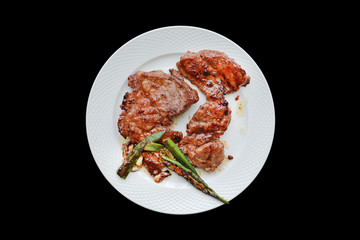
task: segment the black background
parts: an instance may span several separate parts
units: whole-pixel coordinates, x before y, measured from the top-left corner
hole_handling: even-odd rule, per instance
[[[285,217],[292,211],[298,211],[290,206],[295,203],[297,197],[290,185],[293,165],[288,157],[289,149],[283,151],[284,147],[288,149],[288,140],[283,134],[286,130],[282,125],[288,126],[287,121],[292,121],[292,112],[286,108],[293,99],[288,97],[296,92],[289,93],[294,85],[289,83],[290,79],[286,79],[290,71],[292,58],[298,43],[293,29],[287,25],[279,26],[277,22],[266,24],[262,22],[254,25],[238,24],[232,20],[227,26],[216,21],[212,22],[172,21],[167,20],[166,22],[134,22],[129,25],[120,21],[116,29],[104,30],[102,26],[94,27],[79,25],[79,31],[71,41],[74,45],[76,62],[74,66],[78,75],[76,79],[67,80],[71,86],[74,81],[80,82],[73,91],[77,98],[75,103],[79,108],[79,115],[76,120],[80,126],[78,130],[82,133],[81,139],[78,143],[82,150],[77,161],[75,174],[72,189],[76,189],[75,198],[71,198],[70,204],[83,214],[87,211],[82,202],[86,202],[92,205],[91,214],[99,214],[104,216],[121,214],[124,207],[128,211],[139,215],[148,217],[164,215],[141,207],[126,199],[113,188],[102,175],[93,159],[87,142],[85,128],[85,110],[89,92],[98,72],[109,57],[121,46],[134,37],[144,32],[160,27],[175,25],[187,25],[205,28],[224,35],[238,44],[254,59],[266,77],[273,95],[276,114],[276,127],[273,145],[267,161],[265,165],[258,176],[250,186],[227,206],[223,206],[218,208],[192,217],[217,217],[226,218],[229,222],[234,217],[240,216],[245,217],[254,217],[261,213],[262,218],[275,215]],[[293,27],[301,31],[301,26],[297,25]],[[75,176],[81,172],[81,178]]]
[[[144,6],[141,11],[135,7],[118,8],[113,12],[109,11],[110,6],[105,10],[90,11],[80,8],[71,8],[53,15],[51,11],[30,24],[24,21],[25,29],[32,31],[36,25],[36,32],[31,34],[31,54],[38,54],[38,49],[42,49],[39,64],[47,69],[45,80],[37,83],[41,88],[45,84],[48,90],[39,95],[33,96],[45,117],[35,121],[46,131],[46,139],[53,139],[56,135],[56,141],[43,141],[51,153],[51,159],[42,162],[41,174],[35,177],[40,187],[41,198],[36,200],[38,204],[34,212],[41,209],[43,220],[48,221],[47,225],[60,226],[68,229],[84,231],[105,229],[113,233],[119,231],[119,237],[124,233],[120,229],[127,228],[134,234],[141,233],[129,222],[140,221],[141,228],[166,229],[167,223],[174,227],[187,226],[202,233],[211,232],[222,234],[224,229],[235,231],[259,225],[276,224],[272,231],[278,232],[283,228],[300,232],[305,229],[315,229],[317,220],[324,217],[325,208],[318,196],[323,192],[322,182],[313,181],[312,176],[317,172],[309,166],[320,157],[308,136],[310,130],[309,125],[318,125],[317,119],[309,117],[322,102],[313,99],[314,91],[305,85],[306,97],[304,93],[305,73],[311,71],[317,59],[316,55],[309,56],[309,45],[321,46],[315,35],[324,30],[316,28],[321,24],[316,21],[311,25],[304,19],[304,12],[291,8],[274,11],[253,8],[243,12],[241,8],[219,9],[204,4],[194,10],[184,6],[175,11],[171,6],[150,11]],[[272,147],[267,160],[259,174],[251,184],[229,204],[203,213],[188,215],[174,215],[158,213],[140,206],[128,200],[113,188],[99,170],[92,156],[86,135],[85,120],[87,100],[93,83],[98,73],[109,57],[125,43],[140,34],[153,29],[174,25],[184,25],[200,27],[214,31],[232,40],[242,48],[253,58],[264,74],[271,90],[275,107],[275,133]],[[313,17],[314,11],[308,11],[306,17]],[[162,231],[159,230],[152,234],[157,235]],[[254,234],[264,234],[260,230]],[[51,102],[52,108],[46,107]],[[191,233],[184,233],[187,237]]]
[[[102,175],[94,161],[87,142],[85,126],[85,112],[89,92],[99,70],[111,55],[126,42],[140,34],[156,28],[174,25],[187,25],[205,28],[219,33],[234,41],[246,51],[256,62],[266,77],[273,95],[276,114],[276,127],[273,145],[267,161],[260,173],[251,185],[228,205],[197,215],[192,217],[217,217],[226,218],[229,222],[234,217],[254,217],[261,213],[262,217],[277,215],[279,217],[286,217],[292,211],[298,211],[290,206],[295,203],[297,197],[290,185],[293,165],[288,157],[289,148],[283,152],[284,146],[289,139],[285,139],[283,133],[287,129],[282,129],[282,125],[288,126],[287,121],[291,121],[291,112],[286,108],[294,97],[288,98],[289,93],[294,85],[289,83],[290,79],[286,79],[291,71],[287,68],[292,67],[291,62],[298,43],[293,29],[288,25],[279,26],[277,22],[273,22],[266,24],[262,22],[255,25],[239,24],[231,20],[227,26],[216,21],[212,22],[172,21],[167,20],[166,22],[159,21],[133,22],[129,24],[125,21],[121,21],[112,29],[107,29],[100,25],[77,22],[68,36],[63,40],[68,41],[67,46],[71,45],[71,52],[68,52],[71,65],[64,63],[65,68],[69,67],[74,68],[70,71],[75,74],[70,78],[63,79],[62,84],[67,85],[71,88],[64,96],[68,93],[72,94],[73,105],[78,111],[74,117],[69,117],[68,121],[74,121],[80,133],[79,138],[74,147],[77,151],[81,150],[71,164],[73,169],[69,169],[72,179],[70,189],[72,196],[65,200],[74,210],[81,219],[85,216],[99,215],[104,218],[110,215],[120,215],[125,211],[144,217],[161,216],[165,215],[141,207],[126,199],[113,188]],[[301,27],[297,25],[293,28]]]

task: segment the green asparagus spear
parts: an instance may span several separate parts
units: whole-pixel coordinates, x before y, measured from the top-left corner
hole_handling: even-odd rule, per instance
[[[164,144],[166,147],[172,154],[176,159],[178,161],[184,166],[189,169],[194,173],[197,175],[199,175],[193,166],[184,154],[173,141],[169,138],[167,138],[164,142]]]
[[[166,146],[164,146],[164,145],[156,143],[150,142],[148,143],[147,143],[144,149],[146,151],[158,151]]]
[[[184,166],[179,162],[173,159],[167,154],[165,153],[166,154],[162,154],[162,158],[166,161],[164,161],[160,159],[160,161],[173,171],[174,171],[179,175],[183,177],[196,188],[204,193],[205,193],[213,197],[226,204],[229,204],[229,202],[221,197],[202,180],[199,175],[196,174],[189,169]]]
[[[153,134],[149,136],[144,139],[134,147],[132,151],[128,154],[123,163],[118,170],[117,173],[121,178],[126,179],[126,178],[136,163],[137,160],[141,155],[147,143],[152,142],[156,142],[160,140],[166,131],[165,129],[164,131],[160,131]]]

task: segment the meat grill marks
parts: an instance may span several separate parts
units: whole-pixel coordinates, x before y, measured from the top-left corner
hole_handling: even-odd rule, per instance
[[[205,134],[211,134],[212,138],[214,139],[222,135],[226,131],[229,124],[231,120],[231,110],[228,106],[228,102],[224,99],[215,101],[207,102],[201,105],[198,110],[194,115],[188,125],[187,130],[188,135],[204,133]]]
[[[163,130],[167,130],[162,139],[170,138],[175,142],[179,142],[183,136],[181,132],[173,131],[168,127],[172,122],[172,118],[187,110],[190,106],[199,100],[197,91],[191,88],[184,80],[178,71],[170,69],[171,75],[163,72],[164,71],[138,72],[128,77],[128,84],[134,91],[125,94],[121,107],[123,111],[120,116],[118,122],[118,128],[120,133],[124,138],[128,137],[132,143],[138,143],[147,136],[155,132]]]
[[[180,132],[171,130],[169,126],[172,122],[173,117],[178,115],[185,111],[193,104],[199,100],[197,91],[192,89],[184,80],[180,73],[176,70],[170,69],[170,74],[167,74],[162,71],[138,72],[128,77],[128,85],[132,88],[132,92],[126,93],[120,107],[123,111],[120,115],[118,122],[118,128],[120,133],[124,138],[129,137],[130,141],[123,145],[123,156],[126,156],[131,148],[150,134],[163,130],[167,130],[162,139],[170,138],[175,142],[179,142],[184,135]],[[148,171],[154,178],[154,182],[159,182],[172,174],[167,170],[163,170],[164,166],[158,161],[159,157],[158,153],[148,152],[144,152],[142,155],[143,158],[142,163]]]
[[[225,94],[235,92],[242,86],[246,86],[250,81],[250,77],[246,75],[246,72],[234,60],[230,58],[224,53],[218,51],[208,50],[203,50],[196,53],[188,51],[180,60],[177,64],[178,69],[183,76],[188,79],[202,91],[206,96],[208,100],[222,99]]]
[[[219,139],[222,134],[226,131],[231,120],[231,110],[228,106],[228,102],[224,99],[208,102],[207,102],[200,106],[198,110],[194,115],[187,126],[187,134],[179,144],[180,149],[187,155],[194,166],[202,168],[206,171],[214,171],[221,163],[225,157],[224,152],[224,144]]]
[[[231,120],[231,111],[224,97],[225,94],[237,91],[241,86],[245,86],[250,82],[250,78],[242,68],[232,59],[222,52],[207,50],[203,50],[197,53],[187,52],[177,63],[178,71],[170,69],[170,74],[166,74],[162,71],[138,72],[128,77],[128,84],[134,91],[125,94],[121,107],[122,111],[118,121],[118,128],[121,135],[130,139],[131,143],[136,144],[149,135],[158,131],[167,130],[161,141],[169,137],[178,144],[181,150],[187,155],[194,166],[202,168],[206,171],[214,171],[224,159],[224,144],[220,141],[220,137],[226,131]],[[169,128],[173,118],[185,111],[193,104],[199,100],[197,92],[187,85],[182,76],[188,79],[206,95],[207,102],[201,105],[187,126],[187,135],[184,139],[181,132],[174,131]],[[163,169],[163,165],[158,161],[159,157],[155,152],[143,152],[143,164],[157,183],[171,174]]]
[[[203,50],[196,53],[188,51],[180,60],[177,64],[180,73],[200,89],[206,96],[207,102],[200,107],[189,123],[187,129],[187,135],[179,144],[180,149],[187,155],[194,166],[202,168],[206,171],[214,171],[221,162],[225,159],[224,150],[224,144],[219,140],[226,130],[231,120],[231,111],[224,97],[225,94],[237,91],[241,86],[245,86],[250,82],[250,78],[242,68],[232,59],[225,54],[221,52],[209,50]]]

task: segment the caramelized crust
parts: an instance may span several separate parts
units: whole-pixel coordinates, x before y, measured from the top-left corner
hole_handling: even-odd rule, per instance
[[[131,142],[135,144],[139,142],[147,136],[158,131],[167,130],[161,141],[170,138],[179,145],[180,149],[187,155],[194,166],[202,168],[206,171],[214,171],[224,159],[224,144],[220,141],[220,137],[226,131],[231,120],[231,110],[223,95],[239,90],[240,86],[245,86],[250,82],[250,78],[239,64],[222,52],[210,50],[203,50],[196,53],[188,51],[177,63],[178,71],[170,69],[171,74],[167,74],[162,71],[138,72],[128,77],[128,84],[134,91],[125,94],[121,107],[122,111],[118,121],[118,130],[123,137],[129,137]],[[206,95],[207,102],[201,105],[187,126],[187,136],[183,138],[182,132],[173,131],[169,127],[174,117],[182,113],[199,100],[198,93],[185,82],[182,76],[188,79]],[[158,160],[159,156],[155,153],[143,152],[145,166],[156,181],[160,181],[170,173],[162,170],[163,166]]]
[[[166,177],[170,176],[172,174],[167,170],[163,170],[164,166],[159,160],[160,157],[158,152],[144,152],[143,154],[142,152],[143,159],[143,163],[145,167],[148,171],[154,178],[154,181],[158,183],[159,182],[160,182]]]
[[[208,50],[202,50],[197,53],[189,52],[189,51],[177,62],[177,66],[181,74],[195,85],[207,96],[207,100],[222,99],[224,94],[235,92],[242,86],[246,86],[250,82],[250,77],[246,75],[246,72],[234,60],[230,58],[224,53],[218,51]]]
[[[226,131],[231,120],[231,111],[226,100],[222,99],[217,101],[207,102],[199,107],[198,111],[194,115],[188,125],[187,134],[179,144],[180,149],[187,155],[194,166],[202,168],[206,171],[214,171],[221,163],[225,157],[224,152],[224,144],[219,139],[222,134]]]
[[[175,70],[171,69],[169,75],[162,71],[138,72],[128,77],[128,84],[134,91],[125,94],[121,107],[123,111],[120,116],[118,122],[118,128],[120,133],[124,138],[129,137],[131,142],[138,143],[147,136],[155,132],[163,130],[168,130],[162,139],[169,137],[175,142],[179,142],[182,138],[182,133],[172,130],[168,127],[172,122],[173,117],[180,114],[185,111],[193,104],[199,100],[197,91],[193,89],[185,82],[180,73]]]
[[[228,102],[224,99],[220,100],[211,102],[207,102],[201,105],[198,110],[194,115],[188,125],[187,131],[188,135],[192,135],[194,133],[207,133],[211,134],[215,138],[221,136],[226,131],[229,124],[231,120],[231,110],[228,106]]]

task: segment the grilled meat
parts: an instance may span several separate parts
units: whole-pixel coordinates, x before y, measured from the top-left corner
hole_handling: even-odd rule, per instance
[[[178,143],[181,150],[187,155],[194,166],[202,168],[206,171],[214,171],[221,163],[225,157],[224,152],[224,144],[220,141],[220,137],[226,131],[231,120],[231,111],[224,97],[225,94],[237,91],[241,86],[245,86],[250,82],[250,78],[238,64],[224,53],[211,50],[203,50],[196,53],[188,51],[177,63],[178,71],[170,69],[171,74],[167,74],[162,71],[138,72],[128,77],[128,84],[133,90],[125,95],[121,106],[122,112],[118,121],[118,130],[123,137],[129,137],[130,141],[135,144],[140,142],[143,138],[157,131],[167,130],[161,140],[169,138]],[[188,79],[206,95],[207,102],[201,105],[187,126],[187,136],[183,138],[182,132],[173,131],[169,127],[173,118],[185,111],[193,104],[199,100],[197,92],[187,85],[182,76]],[[156,153],[145,152],[143,161],[145,166],[156,181],[160,181],[170,174],[162,170],[163,166],[158,160]]]
[[[132,143],[137,143],[147,136],[155,132],[162,130],[167,130],[162,139],[170,138],[175,142],[179,142],[183,136],[181,132],[173,131],[168,127],[172,122],[172,118],[187,110],[190,106],[198,101],[198,96],[197,91],[193,89],[185,82],[180,73],[170,68],[171,75],[162,71],[138,72],[128,77],[128,84],[134,91],[125,94],[121,107],[123,111],[120,116],[118,122],[118,128],[120,133],[124,138],[128,137]]]
[[[208,50],[203,50],[196,53],[188,51],[180,60],[177,64],[178,69],[183,76],[188,79],[202,91],[207,96],[207,100],[222,99],[224,94],[231,93],[237,91],[240,86],[245,86],[250,82],[250,77],[246,75],[246,72],[234,60],[230,58],[224,53],[218,51]]]
[[[215,101],[207,102],[201,105],[198,110],[194,115],[188,125],[186,132],[190,135],[194,133],[200,133],[211,134],[214,139],[220,136],[226,131],[229,124],[231,120],[231,110],[228,106],[228,102],[224,99]]]
[[[170,176],[172,174],[167,170],[163,170],[163,169],[165,166],[161,163],[159,162],[160,154],[161,153],[155,152],[145,152],[142,154],[143,158],[143,164],[150,174],[154,177],[154,181],[158,183],[159,182],[160,182],[166,177]]]
[[[138,158],[142,158],[142,160],[139,164],[139,159],[136,164],[133,168],[132,171],[136,171],[140,169],[143,165],[158,184],[159,181],[160,182],[166,177],[170,176],[171,174],[168,170],[164,169],[164,164],[160,163],[159,158],[161,157],[159,152],[143,152],[141,156]],[[135,145],[129,141],[122,145],[123,157],[125,159],[127,155],[131,152]]]
[[[225,157],[224,152],[224,144],[219,140],[220,136],[224,134],[231,120],[231,111],[224,97],[225,94],[237,91],[241,86],[245,86],[250,82],[250,78],[242,68],[232,59],[222,52],[210,50],[203,50],[196,53],[188,51],[180,60],[177,64],[180,73],[200,89],[206,96],[207,102],[200,107],[189,123],[187,129],[187,135],[179,144],[180,149],[187,154],[191,162],[196,166],[202,168],[207,171],[214,171]]]
[[[187,152],[190,159],[194,166],[201,168],[202,168],[206,171],[213,171],[221,164],[225,157],[224,152],[224,145],[220,140],[216,140],[204,144],[200,146],[188,145],[185,146],[186,152]]]
[[[202,168],[206,171],[214,171],[221,163],[225,157],[224,152],[224,144],[219,140],[220,136],[224,134],[231,120],[231,111],[226,100],[222,99],[217,101],[207,102],[199,107],[198,111],[194,115],[188,125],[187,134],[179,144],[180,149],[187,155],[194,166]]]

